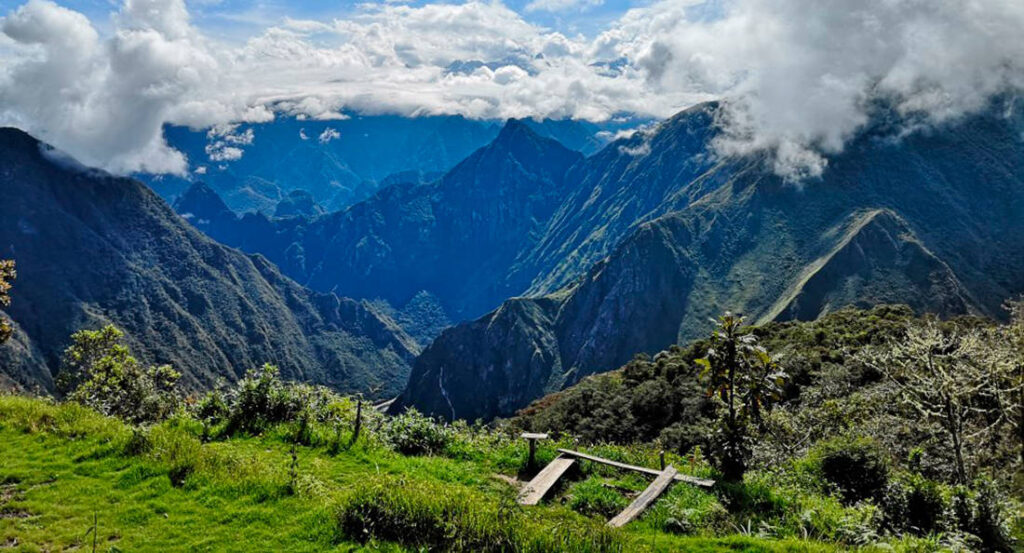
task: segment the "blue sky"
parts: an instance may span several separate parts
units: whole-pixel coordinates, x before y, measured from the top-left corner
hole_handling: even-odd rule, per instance
[[[241,40],[260,33],[265,28],[276,24],[285,18],[325,20],[348,17],[362,5],[382,2],[343,0],[307,0],[297,1],[275,0],[194,0],[186,2],[194,23],[211,35],[227,40]],[[525,9],[531,0],[509,0],[504,4],[519,13],[527,21],[567,34],[593,36],[631,8],[649,5],[650,1],[634,2],[612,0],[580,2],[581,5],[557,11],[531,10]],[[120,2],[109,0],[60,0],[59,4],[84,14],[102,31],[109,31],[112,27],[110,21],[111,13],[117,10]],[[0,0],[0,13],[6,13],[23,4],[25,0]],[[411,6],[419,6],[436,2],[415,1],[402,3]]]

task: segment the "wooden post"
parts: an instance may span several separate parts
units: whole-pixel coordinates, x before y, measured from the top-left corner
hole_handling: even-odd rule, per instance
[[[659,454],[660,466],[660,470],[664,471],[666,466],[665,459],[665,451],[661,450]]]
[[[536,466],[536,461],[535,457],[536,453],[536,441],[543,439],[547,439],[550,437],[546,434],[538,433],[524,433],[520,436],[527,440],[529,445],[529,453],[527,466],[530,470]]]
[[[361,421],[362,401],[360,398],[357,403],[357,410],[356,417],[353,434],[350,443],[354,445],[359,436],[361,428]]]

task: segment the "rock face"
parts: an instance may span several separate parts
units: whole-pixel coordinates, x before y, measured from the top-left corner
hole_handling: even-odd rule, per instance
[[[822,179],[797,186],[774,177],[758,159],[706,160],[701,146],[713,137],[713,130],[700,131],[702,120],[713,126],[713,104],[678,116],[647,137],[613,145],[570,170],[567,200],[554,215],[536,249],[542,268],[532,285],[536,295],[510,300],[488,315],[444,331],[415,362],[409,384],[392,409],[412,407],[446,418],[474,419],[510,415],[536,397],[572,384],[587,374],[615,369],[637,352],[652,353],[708,332],[708,319],[726,310],[743,312],[752,321],[814,318],[850,304],[860,306],[896,302],[943,315],[970,313],[1000,318],[1002,301],[1024,291],[1024,145],[1019,121],[999,115],[984,115],[898,140],[883,123],[865,132],[841,154],[833,157]],[[627,167],[597,175],[578,172],[604,155],[603,167]],[[570,280],[579,263],[595,261],[583,275]]]
[[[410,361],[418,352],[418,347],[391,319],[368,304],[304,289],[259,255],[251,257],[216,243],[198,232],[141,183],[82,168],[20,131],[0,128],[0,189],[5,191],[0,207],[0,257],[16,259],[18,274],[8,315],[18,325],[14,339],[0,347],[0,371],[8,385],[51,390],[60,354],[73,331],[113,323],[127,332],[133,350],[148,362],[170,364],[184,373],[185,384],[194,388],[213,385],[219,378],[234,380],[250,368],[266,362],[277,364],[288,378],[330,385],[342,390],[365,391],[378,385],[384,394],[399,390],[407,377]],[[198,191],[185,201],[196,219],[212,221],[231,215],[215,196]]]

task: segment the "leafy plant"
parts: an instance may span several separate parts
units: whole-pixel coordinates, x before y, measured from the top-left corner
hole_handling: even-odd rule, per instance
[[[707,395],[718,399],[724,412],[720,417],[720,442],[717,449],[719,465],[725,479],[731,481],[741,481],[750,455],[749,436],[750,425],[760,421],[764,411],[781,398],[781,387],[787,377],[764,347],[757,345],[757,337],[743,326],[743,317],[727,313],[718,318],[706,356],[696,361],[702,370],[700,376],[706,387]]]
[[[115,416],[134,423],[150,422],[164,419],[172,413],[180,401],[174,389],[180,375],[169,366],[143,367],[131,354],[127,346],[122,342],[124,334],[114,326],[109,325],[99,330],[83,330],[72,335],[72,344],[64,353],[62,370],[58,385],[69,391],[68,399],[94,409],[104,414]]]
[[[610,488],[603,484],[599,478],[590,478],[574,485],[569,491],[570,499],[569,504],[570,508],[584,515],[611,518],[623,510],[629,503],[625,496],[620,492]]]
[[[834,486],[840,493],[846,502],[851,503],[879,497],[888,481],[889,467],[885,455],[877,444],[871,440],[863,437],[853,438],[839,437],[821,443],[813,449],[810,456],[813,466],[823,479]]]
[[[437,454],[443,452],[453,439],[453,433],[451,428],[432,419],[424,416],[414,409],[410,409],[404,413],[390,418],[384,425],[382,429],[384,440],[397,451],[406,455],[414,455]]]
[[[925,420],[937,422],[947,434],[948,444],[953,454],[955,480],[962,485],[969,485],[969,471],[967,456],[969,442],[976,439],[988,429],[986,424],[975,425],[977,420],[984,417],[987,403],[996,401],[999,395],[996,381],[988,364],[984,362],[991,349],[982,332],[976,329],[944,329],[935,318],[929,317],[919,324],[910,325],[902,338],[890,341],[886,346],[863,350],[861,357],[865,363],[879,370],[896,386],[903,401]]]

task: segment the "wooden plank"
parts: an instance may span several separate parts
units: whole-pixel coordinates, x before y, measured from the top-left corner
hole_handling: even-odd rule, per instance
[[[643,473],[654,476],[658,476],[663,472],[656,469],[632,465],[611,460],[571,450],[563,449],[556,450],[561,454],[589,461],[604,464],[626,470],[630,470]],[[677,474],[674,480],[685,482],[697,486],[709,488],[714,486],[715,480],[704,479],[682,474]]]
[[[637,517],[648,507],[673,483],[678,472],[675,468],[669,465],[631,504],[614,518],[608,522],[608,526],[613,527],[622,527]]]
[[[529,440],[548,439],[549,435],[545,433],[533,433],[525,432],[521,434],[521,438]]]
[[[523,505],[537,505],[551,489],[562,475],[575,463],[575,459],[559,456],[550,463],[535,476],[522,490],[517,501]]]

